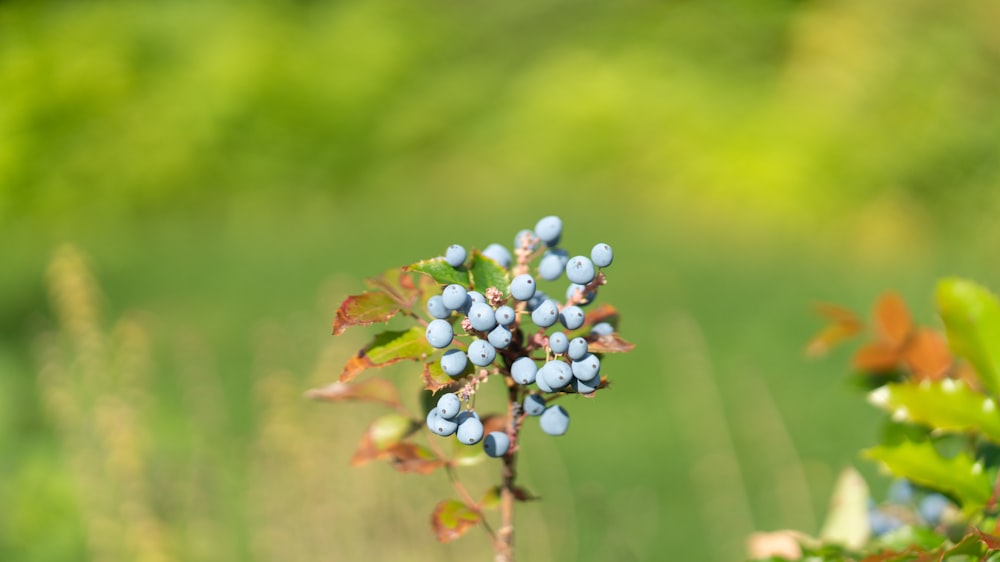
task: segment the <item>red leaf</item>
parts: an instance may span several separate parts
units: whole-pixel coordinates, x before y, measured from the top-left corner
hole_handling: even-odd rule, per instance
[[[902,359],[913,373],[916,380],[928,379],[933,380],[943,379],[953,365],[953,358],[949,350],[947,342],[941,334],[929,329],[920,329],[911,336],[902,354]]]
[[[405,473],[427,474],[445,465],[445,461],[441,460],[432,452],[426,448],[411,442],[401,442],[389,448],[386,452],[387,459],[397,471]]]
[[[349,297],[342,302],[337,312],[333,324],[333,335],[339,335],[351,326],[364,326],[387,321],[397,314],[400,308],[397,302],[387,293],[380,291],[367,292]]]
[[[896,367],[900,360],[900,350],[884,342],[876,341],[868,344],[857,350],[852,360],[854,367],[864,372],[882,373],[890,371]]]
[[[307,398],[330,401],[363,401],[380,402],[394,407],[400,405],[398,393],[394,385],[388,381],[383,379],[373,378],[362,382],[352,384],[336,382],[324,387],[310,390],[306,394]]]
[[[912,318],[904,301],[898,294],[890,292],[882,295],[875,305],[875,323],[881,336],[890,344],[895,347],[901,347],[914,328]]]
[[[435,508],[431,516],[431,525],[437,539],[443,543],[450,542],[460,537],[482,520],[482,514],[458,500],[442,500]]]
[[[406,331],[387,331],[380,334],[354,357],[346,363],[339,377],[339,382],[349,382],[366,369],[384,367],[405,360],[420,361],[435,350],[426,341],[423,328],[418,325]]]
[[[1000,550],[1000,536],[997,536],[985,533],[978,529],[974,529],[976,533],[989,550]]]

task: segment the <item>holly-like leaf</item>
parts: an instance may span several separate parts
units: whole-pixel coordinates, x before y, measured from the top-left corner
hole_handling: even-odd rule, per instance
[[[385,452],[389,461],[397,471],[405,473],[427,474],[447,464],[427,448],[411,442],[400,442],[388,448]]]
[[[454,268],[447,263],[443,258],[432,258],[434,259],[423,260],[405,267],[403,270],[413,272],[421,273],[431,276],[439,285],[458,284],[468,288],[470,282],[469,273],[464,267],[460,268]]]
[[[477,250],[473,252],[471,264],[471,271],[473,279],[473,288],[478,291],[485,294],[488,288],[493,287],[505,293],[507,292],[510,282],[507,270],[501,266],[494,260],[484,256]]]
[[[992,487],[992,478],[984,472],[982,465],[964,453],[959,453],[948,459],[941,456],[930,441],[917,442],[905,441],[895,445],[882,445],[864,451],[865,456],[882,463],[895,476],[908,479],[917,484],[950,494],[959,499],[966,510],[980,509],[988,501]]]
[[[907,382],[887,384],[869,393],[869,402],[903,420],[926,425],[938,430],[961,433],[977,433],[996,443],[1000,443],[1000,418],[995,400],[970,388],[961,381],[947,379],[942,381],[917,383]]]
[[[942,280],[937,287],[937,300],[940,313],[945,324],[950,347],[955,355],[967,359],[974,367],[984,387],[995,396],[1000,394],[1000,304],[990,291],[972,282],[960,279],[951,278]]]
[[[346,363],[339,377],[339,382],[349,382],[366,369],[384,367],[404,360],[421,361],[436,350],[427,343],[423,327],[416,326],[404,331],[386,331],[377,335],[373,341]]]
[[[375,419],[366,430],[350,463],[355,466],[360,466],[373,460],[391,458],[392,454],[388,452],[419,427],[418,423],[406,416],[396,413],[390,413]]]
[[[460,537],[482,520],[482,514],[457,500],[443,500],[437,504],[431,516],[431,525],[437,539],[443,543],[450,542]]]
[[[380,291],[373,291],[351,296],[344,300],[337,311],[333,324],[333,335],[339,335],[351,326],[364,326],[387,321],[397,314],[400,308],[398,303],[387,293]]]
[[[397,388],[389,381],[377,378],[373,378],[357,383],[348,383],[336,382],[321,388],[309,390],[306,394],[308,398],[320,400],[335,401],[365,401],[380,402],[395,407],[401,406]]]
[[[425,362],[422,377],[425,389],[434,393],[453,384],[458,377],[452,377],[443,371],[440,365],[440,362],[436,360]],[[471,363],[466,366],[466,371],[460,376],[464,376],[464,374],[473,372]]]

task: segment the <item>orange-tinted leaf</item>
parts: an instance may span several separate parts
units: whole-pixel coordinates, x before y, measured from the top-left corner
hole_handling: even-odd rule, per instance
[[[422,373],[422,379],[424,383],[424,388],[434,393],[453,384],[455,380],[441,369],[440,362],[435,360],[425,363]],[[467,365],[467,369],[470,373],[472,369]]]
[[[818,303],[814,306],[819,314],[830,320],[830,324],[812,339],[806,347],[806,355],[811,356],[818,356],[824,354],[835,345],[857,334],[863,327],[863,323],[852,311],[839,306],[827,303]]]
[[[450,542],[460,537],[482,520],[482,514],[457,500],[443,500],[437,504],[431,516],[431,525],[437,539],[443,543]]]
[[[912,331],[914,327],[912,318],[904,301],[898,294],[890,292],[882,295],[875,305],[875,325],[881,337],[894,346],[899,347],[904,343]]]
[[[369,368],[379,368],[405,360],[421,360],[431,353],[435,351],[426,341],[423,328],[418,325],[406,331],[387,331],[377,335],[371,343],[364,348],[344,366],[339,378],[339,382],[349,382],[360,373]]]
[[[352,326],[365,326],[380,322],[385,322],[392,318],[400,309],[398,303],[387,293],[380,291],[374,291],[348,297],[343,301],[337,311],[333,326],[333,335],[339,335]]]
[[[447,464],[426,447],[409,442],[402,442],[394,445],[385,452],[389,461],[396,470],[405,473],[427,474]]]
[[[857,369],[864,372],[880,373],[891,371],[896,367],[900,360],[900,351],[884,342],[877,341],[869,343],[857,350],[852,360],[853,366]]]
[[[413,275],[402,268],[392,268],[375,277],[366,279],[366,283],[371,287],[384,291],[388,295],[404,310],[412,310],[420,300],[422,287],[414,282]]]
[[[352,466],[360,466],[373,460],[391,458],[390,450],[398,444],[408,435],[419,428],[419,423],[398,413],[390,413],[375,419],[366,430],[351,461]]]
[[[1000,536],[989,534],[983,532],[976,528],[975,532],[986,547],[991,550],[1000,550]]]
[[[622,338],[616,332],[611,335],[595,337],[588,339],[588,350],[593,353],[618,353],[629,352],[633,350],[635,346],[633,343],[629,342]]]
[[[400,404],[398,392],[393,384],[383,379],[373,378],[362,382],[349,384],[337,382],[324,387],[310,390],[305,394],[308,398],[331,401],[366,401],[381,402],[393,406],[399,406]]]
[[[942,335],[929,329],[920,329],[911,336],[902,354],[902,359],[913,373],[915,380],[937,380],[945,377],[952,365],[953,361],[947,342]]]

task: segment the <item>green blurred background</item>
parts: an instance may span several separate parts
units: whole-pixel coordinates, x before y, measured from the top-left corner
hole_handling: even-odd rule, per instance
[[[614,245],[617,257],[602,298],[622,310],[622,332],[638,349],[604,361],[614,389],[592,401],[569,401],[574,427],[564,439],[527,432],[521,481],[545,500],[519,506],[518,553],[522,560],[738,560],[750,531],[791,527],[815,533],[838,469],[855,463],[879,491],[886,483],[856,452],[873,441],[877,416],[846,382],[848,349],[820,361],[803,358],[803,346],[822,323],[809,309],[819,299],[866,311],[880,292],[895,287],[907,298],[921,321],[934,322],[931,294],[935,278],[958,273],[997,287],[1000,195],[1000,5],[987,2],[827,0],[624,2],[324,2],[318,1],[2,2],[0,14],[0,561],[461,560],[487,558],[486,536],[477,530],[453,545],[438,545],[429,532],[428,511],[450,491],[444,476],[399,475],[386,466],[349,467],[353,446],[378,406],[317,404],[303,399],[304,390],[335,380],[340,366],[370,333],[329,336],[335,306],[370,274],[440,253],[448,244],[510,243],[515,232],[549,213],[563,216],[566,248],[581,252],[600,240]],[[416,374],[410,366],[390,369],[415,404]],[[488,486],[496,466],[468,469],[471,488]]]

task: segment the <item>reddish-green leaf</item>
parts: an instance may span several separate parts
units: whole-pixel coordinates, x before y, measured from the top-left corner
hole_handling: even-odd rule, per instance
[[[633,343],[629,342],[622,338],[616,332],[608,336],[595,337],[588,341],[588,350],[593,353],[620,353],[629,352],[633,350],[635,346]]]
[[[454,268],[447,263],[443,258],[435,258],[424,260],[404,267],[404,271],[421,273],[431,276],[439,285],[458,284],[468,288],[469,285],[469,272],[464,268]]]
[[[365,326],[380,322],[385,322],[392,318],[399,310],[399,305],[388,293],[378,291],[351,296],[344,300],[337,311],[333,326],[333,335],[339,335],[352,326]]]
[[[418,428],[419,424],[406,416],[396,413],[390,413],[375,419],[369,426],[365,432],[354,455],[351,460],[351,464],[357,466],[363,465],[372,460],[391,458],[390,450],[398,444],[408,435]]]
[[[443,371],[438,360],[434,360],[425,362],[422,377],[424,384],[424,388],[434,393],[454,383],[454,379]],[[471,372],[471,367],[467,365],[466,371]]]
[[[366,284],[387,294],[405,311],[411,311],[417,304],[426,288],[416,281],[414,275],[399,267],[388,270],[377,276],[366,279]],[[424,276],[416,276],[420,279]]]
[[[423,328],[418,325],[406,331],[387,331],[377,335],[373,341],[345,364],[339,378],[339,382],[349,382],[360,373],[369,368],[379,368],[405,360],[418,361],[422,360],[435,351],[426,341]]]
[[[1000,550],[1000,537],[995,535],[989,534],[983,532],[976,528],[975,532],[984,545],[991,551]]]
[[[482,514],[457,500],[443,500],[437,504],[431,516],[431,525],[437,539],[443,543],[450,542],[460,537],[482,520]]]
[[[484,294],[488,288],[493,287],[505,293],[508,291],[510,280],[506,269],[502,267],[494,260],[484,256],[477,250],[473,252],[471,267],[474,289]]]
[[[305,396],[314,399],[332,401],[366,401],[381,402],[395,407],[400,405],[399,396],[395,386],[387,380],[374,378],[358,383],[348,383],[336,382],[321,388],[309,390]]]
[[[389,448],[386,452],[389,461],[396,470],[405,473],[427,474],[447,464],[427,448],[411,442],[400,442]]]

